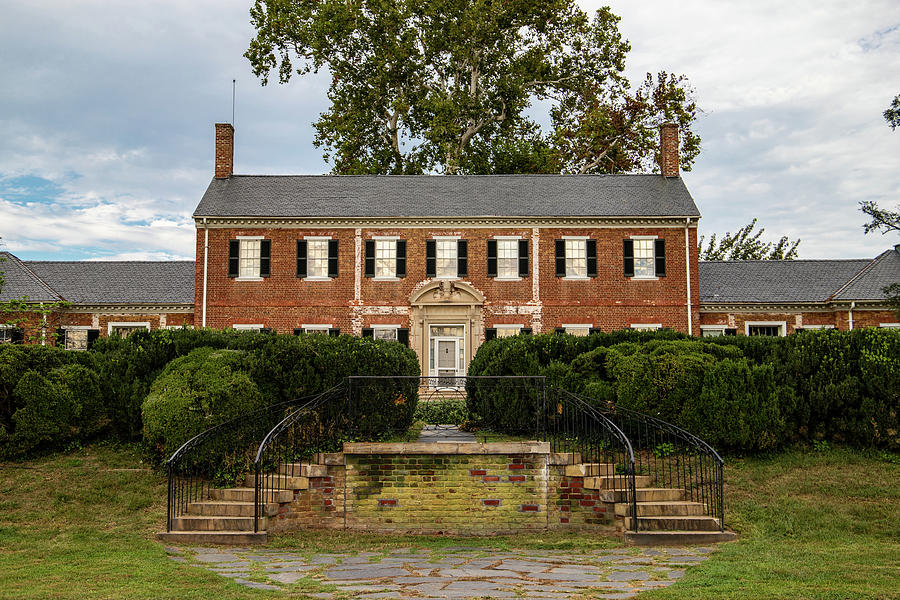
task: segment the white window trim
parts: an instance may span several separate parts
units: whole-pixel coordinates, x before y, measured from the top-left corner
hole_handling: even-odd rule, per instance
[[[523,238],[520,236],[506,236],[495,235],[491,239],[498,241],[521,241]],[[493,279],[496,281],[522,281],[522,277],[518,276],[514,277],[504,277],[498,276]],[[517,260],[522,258],[518,253],[518,247],[517,250]],[[499,262],[499,256],[498,259]]]
[[[260,276],[254,277],[243,277],[239,276],[233,279],[236,281],[241,281],[250,282],[248,281],[259,282],[264,281],[264,278]],[[265,236],[235,236],[235,240],[266,240]]]
[[[302,281],[314,282],[318,282],[331,281],[333,278],[325,276],[309,276],[302,279]]]
[[[234,330],[245,331],[259,331],[265,327],[263,324],[233,324],[232,327]]]
[[[394,241],[395,243],[403,239],[399,236],[371,236],[370,240],[379,241]],[[371,280],[378,281],[401,281],[401,278],[396,276],[397,275],[388,277],[375,275]],[[377,265],[377,247],[375,258]],[[395,247],[395,262],[396,260],[396,245]],[[395,270],[396,272],[396,265]]]
[[[571,235],[564,235],[558,239],[569,240],[587,240],[591,239],[590,236],[584,235],[575,236]]]
[[[647,281],[658,281],[659,277],[655,275],[653,276],[639,276],[635,275],[635,276],[626,279],[630,280]],[[637,240],[654,240],[661,239],[657,236],[653,235],[633,235],[629,238],[634,241]],[[654,273],[655,271],[655,261],[656,257],[655,252],[655,246],[654,249]]]
[[[631,329],[638,329],[657,330],[662,329],[662,323],[655,323],[651,324],[647,323],[633,323],[629,325]]]
[[[373,240],[388,241],[392,241],[390,240],[397,241],[403,238],[399,236],[389,236],[373,235],[368,238]]]
[[[886,328],[891,329],[900,328],[900,323],[879,323],[879,328]]]
[[[819,330],[834,329],[836,326],[828,324],[830,325],[804,325],[799,328],[805,330]]]
[[[235,281],[253,282],[257,282],[264,281],[264,277],[239,277],[235,278]]]
[[[87,325],[63,325],[59,328],[66,330],[72,329],[73,330],[86,330],[95,329],[97,328]]]
[[[397,329],[401,328],[401,326],[397,324],[373,324],[371,329]]]
[[[458,240],[462,239],[460,235],[444,236],[433,235],[431,239],[438,240]]]
[[[501,329],[499,328],[508,329],[521,329],[525,326],[522,324],[515,324],[499,323],[493,325],[493,329]]]
[[[593,323],[587,323],[565,324],[565,323],[560,326],[568,333],[568,329],[572,328],[573,329],[588,329],[588,335],[593,327]]]
[[[168,325],[163,329],[170,330],[179,330],[183,328],[186,329],[194,329],[193,325],[184,324],[186,325]]]
[[[312,331],[327,331],[333,328],[332,324],[305,324],[301,325],[301,329],[305,332]]]
[[[309,276],[302,278],[302,281],[307,282],[328,282],[333,280],[333,278],[326,275],[327,276]],[[330,241],[335,238],[331,236],[303,236],[304,241]],[[307,256],[308,259],[308,253]]]
[[[457,281],[461,279],[458,275],[458,263],[459,259],[458,246],[456,251],[457,271],[457,275],[450,277],[442,277],[436,274],[435,280],[452,281]],[[455,236],[432,236],[431,240],[432,239],[436,241],[449,241],[454,240],[458,242],[463,238],[458,235]],[[435,261],[438,261],[437,256],[435,256]],[[436,266],[437,269],[437,263]]]
[[[567,275],[561,278],[562,280],[573,281],[590,281],[592,278],[586,275],[584,276],[569,276]],[[559,239],[568,240],[581,240],[586,241],[591,239],[590,236],[580,236],[564,235]],[[585,256],[587,251],[586,244],[585,242]]]
[[[314,241],[326,241],[334,239],[332,236],[303,236],[304,241],[305,240]]]
[[[143,326],[146,330],[150,330],[151,326],[150,322],[108,322],[108,336],[112,336],[113,329],[115,326],[130,327],[138,327]],[[85,327],[89,329],[91,327]]]
[[[729,327],[726,325],[700,325],[701,330],[721,330],[723,331]]]
[[[787,325],[786,321],[745,321],[745,335],[749,335],[749,328],[752,326],[776,326],[780,327],[780,332],[779,337],[785,337]]]

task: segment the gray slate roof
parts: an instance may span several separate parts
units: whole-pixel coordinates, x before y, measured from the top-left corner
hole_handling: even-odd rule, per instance
[[[880,288],[893,282],[900,281],[900,268],[894,268],[892,276],[889,269],[879,267],[877,271],[863,281],[861,273],[889,253],[884,253],[876,259],[762,261],[717,261],[701,262],[699,267],[700,303],[759,303],[824,302],[829,300],[840,290],[844,289],[838,299],[847,300],[882,299]],[[861,277],[853,281],[859,282],[857,291],[845,286],[858,275]],[[879,295],[871,295],[871,290],[877,287]],[[886,266],[894,263],[884,260]],[[898,254],[894,249],[890,253]],[[895,264],[900,267],[900,260]]]
[[[195,263],[191,261],[156,262],[152,261],[27,261],[23,264],[34,273],[64,300],[80,304],[192,304],[194,300]],[[11,287],[10,293],[21,295]]]
[[[895,283],[900,283],[900,244],[893,249],[886,251],[877,257],[861,272],[835,295],[835,299],[846,300],[881,300],[886,297],[882,290],[885,286]]]
[[[451,217],[646,217],[701,216],[681,178],[667,178],[660,175],[494,175],[474,176],[335,176],[331,175],[279,176],[235,175],[227,179],[213,179],[194,213],[194,217]]]
[[[15,256],[8,252],[0,252],[0,256],[3,260],[0,264],[4,282],[0,291],[0,302],[27,297],[29,301],[40,302],[55,302],[61,299],[52,289]]]

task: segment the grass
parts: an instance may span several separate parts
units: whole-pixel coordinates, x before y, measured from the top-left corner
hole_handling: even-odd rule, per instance
[[[750,458],[726,461],[726,524],[740,534],[739,542],[724,545],[711,559],[689,572],[676,586],[640,595],[641,600],[682,599],[688,600],[741,598],[841,600],[846,599],[900,599],[900,458],[886,453],[868,454],[839,449],[820,452],[790,452],[766,458]]]
[[[839,449],[808,453],[792,452],[766,458],[731,459],[727,466],[727,523],[742,536],[738,542],[724,545],[707,562],[690,569],[682,580],[667,589],[640,594],[641,600],[746,598],[799,599],[900,599],[900,459],[895,455],[862,453]],[[202,568],[173,562],[153,534],[163,526],[165,511],[165,478],[146,468],[134,448],[100,445],[23,464],[0,464],[0,594],[4,598],[219,598],[302,597],[313,588],[298,585],[281,594],[247,589]],[[274,537],[270,546],[308,553],[343,551],[388,551],[400,548],[421,548],[450,553],[455,545],[503,550],[517,548],[552,548],[582,553],[621,545],[617,540],[597,536],[550,533],[510,537],[464,538],[365,535],[342,532],[306,532]]]

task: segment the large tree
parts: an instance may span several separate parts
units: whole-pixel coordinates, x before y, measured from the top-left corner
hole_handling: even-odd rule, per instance
[[[884,235],[890,233],[900,233],[900,204],[895,211],[880,208],[874,201],[865,201],[860,203],[860,210],[871,219],[863,226],[866,234],[873,232],[880,232]],[[882,290],[886,295],[890,305],[897,311],[898,317],[900,317],[900,281],[886,286]]]
[[[790,241],[787,236],[781,237],[778,242],[767,242],[761,239],[766,229],[764,227],[753,233],[758,221],[754,218],[751,222],[737,230],[734,234],[727,232],[718,241],[716,234],[712,234],[704,248],[704,235],[699,238],[700,260],[791,260],[797,258],[797,249],[801,240]]]
[[[699,139],[690,128],[697,111],[684,78],[663,73],[649,77],[633,91],[623,73],[629,44],[618,32],[618,18],[606,7],[590,17],[571,0],[358,0],[256,0],[250,16],[257,32],[245,55],[264,85],[273,71],[284,84],[294,76],[326,69],[332,77],[328,92],[331,107],[316,121],[316,142],[338,173],[388,173],[619,172],[649,165],[659,150],[655,127],[667,119],[678,122],[682,129],[682,167],[688,170],[699,149]],[[544,133],[525,114],[536,100],[549,107],[553,131]]]

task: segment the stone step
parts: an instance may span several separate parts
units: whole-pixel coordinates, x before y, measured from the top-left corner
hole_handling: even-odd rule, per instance
[[[252,531],[254,527],[254,521],[253,517],[209,516],[186,515],[173,519],[172,530],[177,531]],[[259,521],[259,529],[266,529],[266,519],[264,518]]]
[[[206,531],[172,531],[170,532],[159,532],[156,537],[161,541],[172,544],[193,545],[201,544],[206,545],[240,545],[267,544],[267,534],[264,530],[256,533],[249,531],[220,531],[216,532]]]
[[[260,474],[261,485],[264,485],[270,488],[285,490],[305,490],[309,489],[309,479],[306,477],[294,477],[282,475],[268,474],[270,475]],[[247,473],[245,480],[245,486],[253,487],[255,483],[255,477],[254,473]]]
[[[282,464],[279,468],[279,474],[295,477],[328,477],[327,465],[299,463]]]
[[[627,477],[620,475],[603,475],[605,476],[585,477],[583,487],[588,489],[603,490],[609,490],[626,489],[630,484]],[[652,478],[646,475],[636,475],[634,479],[636,488],[642,488],[650,485]]]
[[[210,489],[209,494],[211,500],[218,501],[254,502],[254,491],[253,487],[245,487],[243,488],[236,488]],[[293,493],[290,489],[267,494],[266,501],[280,503],[293,501]]]
[[[702,515],[700,516],[639,516],[637,531],[720,531],[719,520],[710,516]],[[633,517],[625,517],[625,530],[635,531]]]
[[[666,502],[683,501],[685,496],[685,490],[672,488],[644,488],[638,487],[636,490],[636,502]],[[604,490],[600,492],[599,499],[604,502],[619,503],[627,502],[627,490],[616,490]]]
[[[625,531],[625,542],[639,546],[679,546],[702,545],[724,542],[734,541],[737,537],[734,532],[726,531],[643,531],[637,532]]]
[[[219,516],[254,517],[254,503],[241,501],[205,501],[203,502],[194,502],[188,505],[187,509],[187,513],[192,515],[209,516]],[[262,516],[271,516],[277,513],[278,505],[276,502],[263,505],[263,511]]]
[[[549,464],[554,465],[574,465],[582,462],[582,456],[580,452],[551,452],[549,456]]]
[[[572,477],[590,477],[616,475],[616,465],[609,463],[579,463],[566,466],[565,475]]]
[[[661,502],[637,502],[637,508],[638,516],[690,516],[703,515],[706,509],[705,505],[697,502],[679,501],[665,501]],[[631,516],[631,504],[627,503],[617,503],[615,506],[615,512],[616,516]]]

